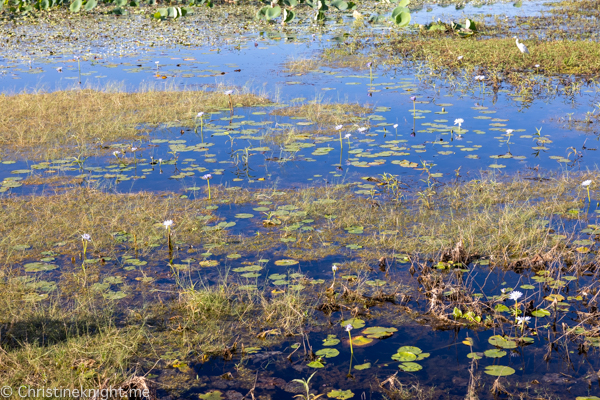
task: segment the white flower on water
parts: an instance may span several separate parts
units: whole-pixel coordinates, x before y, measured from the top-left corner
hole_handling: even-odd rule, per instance
[[[361,127],[356,130],[360,133],[363,133],[369,128],[365,127]]]
[[[204,114],[204,112],[200,112],[197,114],[197,118],[199,118],[203,116]]]
[[[212,175],[210,174],[206,174],[202,176],[202,179],[207,180],[211,179],[212,177]]]
[[[510,293],[509,298],[510,299],[514,301],[518,301],[523,295],[523,293],[519,291],[514,291]]]
[[[524,317],[516,317],[517,322],[520,324],[527,324],[531,319],[531,317],[526,316]]]
[[[354,327],[350,324],[349,324],[345,326],[345,330],[348,332],[350,332],[353,328]]]
[[[115,157],[119,155],[120,153],[120,151],[114,151],[113,154]]]
[[[514,130],[512,129],[507,129],[506,132],[509,136],[510,135],[512,134]]]
[[[333,265],[332,267],[332,271],[335,273],[338,269],[337,265]]]
[[[163,224],[165,228],[166,229],[167,229],[173,225],[173,221],[171,220],[167,220],[163,222]]]
[[[396,128],[398,127],[398,124],[394,124],[393,127]]]
[[[349,139],[352,135],[349,133],[344,136],[345,139]]]
[[[591,185],[592,181],[593,180],[586,180],[580,184],[584,187],[587,187]]]
[[[132,146],[131,151],[134,152],[139,149],[137,147],[133,147]]]
[[[504,287],[502,290],[501,288],[501,292],[503,295],[506,291],[506,290]]]
[[[86,233],[82,235],[81,234],[82,240],[88,241],[91,241],[91,236],[89,234]]]
[[[455,125],[459,124],[458,125],[460,129],[461,126],[463,122],[464,124],[464,120],[461,118],[457,118],[459,119],[455,119],[454,124]]]
[[[225,95],[229,95],[233,94],[233,90],[229,90],[224,92]]]
[[[335,128],[335,130],[339,130],[338,131],[342,129],[343,127],[343,125],[337,125]]]

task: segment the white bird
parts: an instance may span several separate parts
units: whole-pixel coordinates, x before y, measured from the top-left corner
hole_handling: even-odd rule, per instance
[[[521,52],[521,53],[526,54],[530,54],[527,48],[524,43],[519,43],[519,41],[517,37],[515,36],[512,38],[516,39],[516,44],[518,48]]]

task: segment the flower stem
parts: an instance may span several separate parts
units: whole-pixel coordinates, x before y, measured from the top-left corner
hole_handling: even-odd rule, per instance
[[[208,191],[208,200],[211,200],[210,182],[210,179],[207,179]]]

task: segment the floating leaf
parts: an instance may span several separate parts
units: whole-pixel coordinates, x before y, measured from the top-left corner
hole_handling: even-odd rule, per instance
[[[493,366],[487,366],[484,372],[489,375],[494,376],[507,376],[511,375],[515,373],[515,370],[507,366],[491,365]]]
[[[214,260],[204,260],[199,262],[199,265],[203,267],[211,267],[216,266],[218,265],[218,261]]]
[[[539,318],[549,316],[550,314],[550,312],[548,310],[544,309],[539,309],[532,312],[530,313],[534,316]]]
[[[221,400],[223,399],[222,394],[222,392],[215,390],[216,391],[207,392],[209,393],[199,395],[199,398],[203,400]]]
[[[331,398],[340,399],[342,400],[351,398],[355,395],[352,391],[348,390],[344,391],[340,390],[331,390],[327,395],[327,397]]]
[[[352,318],[341,322],[341,324],[340,325],[344,327],[348,325],[349,324],[355,329],[359,329],[365,326],[365,322],[362,320],[358,318]]]
[[[326,358],[330,358],[338,356],[340,354],[338,350],[333,348],[325,348],[320,350],[319,350],[315,353],[317,356],[321,356]]]
[[[411,362],[405,362],[401,364],[400,363],[399,368],[406,372],[415,372],[421,370],[422,370],[422,366],[420,364]]]
[[[324,366],[321,361],[317,360],[309,363],[307,365],[312,368],[323,368]]]
[[[355,365],[353,368],[357,370],[363,370],[371,368],[371,363],[367,363],[363,364]]]
[[[242,219],[246,219],[254,217],[254,215],[253,214],[245,213],[239,213],[235,215],[235,218]]]
[[[375,338],[379,339],[384,338],[391,336],[394,332],[397,332],[397,329],[392,327],[391,328],[379,327],[369,327],[362,331],[363,334],[367,335],[368,338]]]
[[[491,336],[488,340],[489,343],[497,347],[498,347],[506,349],[513,349],[517,347],[517,343],[515,341],[509,340],[499,335]]]
[[[491,350],[486,350],[484,353],[485,356],[491,358],[499,358],[504,357],[507,353],[504,351],[496,349],[489,349]]]
[[[24,265],[25,271],[28,272],[37,272],[50,271],[58,268],[58,266],[54,264],[47,263],[41,262],[35,262],[31,263],[28,263]]]
[[[289,259],[285,259],[281,260],[275,261],[275,265],[280,266],[288,266],[295,265],[299,263],[300,262],[295,260]]]
[[[357,347],[364,346],[365,346],[373,342],[373,339],[371,339],[360,335],[358,336],[352,337],[352,342],[353,346],[359,346]]]
[[[551,294],[547,296],[546,295],[545,299],[552,302],[557,301],[562,301],[565,299],[564,296],[563,296],[559,294]]]
[[[391,357],[393,360],[405,362],[406,361],[413,361],[417,359],[417,355],[411,352],[403,351],[399,351],[399,352],[395,354]]]
[[[397,352],[409,352],[414,354],[417,355],[422,353],[422,351],[420,348],[413,346],[403,346],[399,348]]]
[[[466,355],[468,356],[466,357],[477,360],[482,359],[482,353],[473,352]]]
[[[234,268],[232,271],[237,272],[253,272],[258,271],[262,269],[262,267],[258,265],[250,265],[250,266]]]
[[[326,346],[334,346],[340,343],[340,340],[334,335],[328,335],[328,337],[327,338],[323,340],[323,345]]]

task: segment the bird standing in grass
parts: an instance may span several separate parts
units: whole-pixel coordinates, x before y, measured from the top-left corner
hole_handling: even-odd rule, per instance
[[[519,50],[520,50],[522,54],[523,52],[523,56],[524,58],[524,54],[530,54],[528,49],[527,48],[524,43],[519,43],[519,41],[517,37],[515,36],[512,38],[516,39],[516,44]]]

